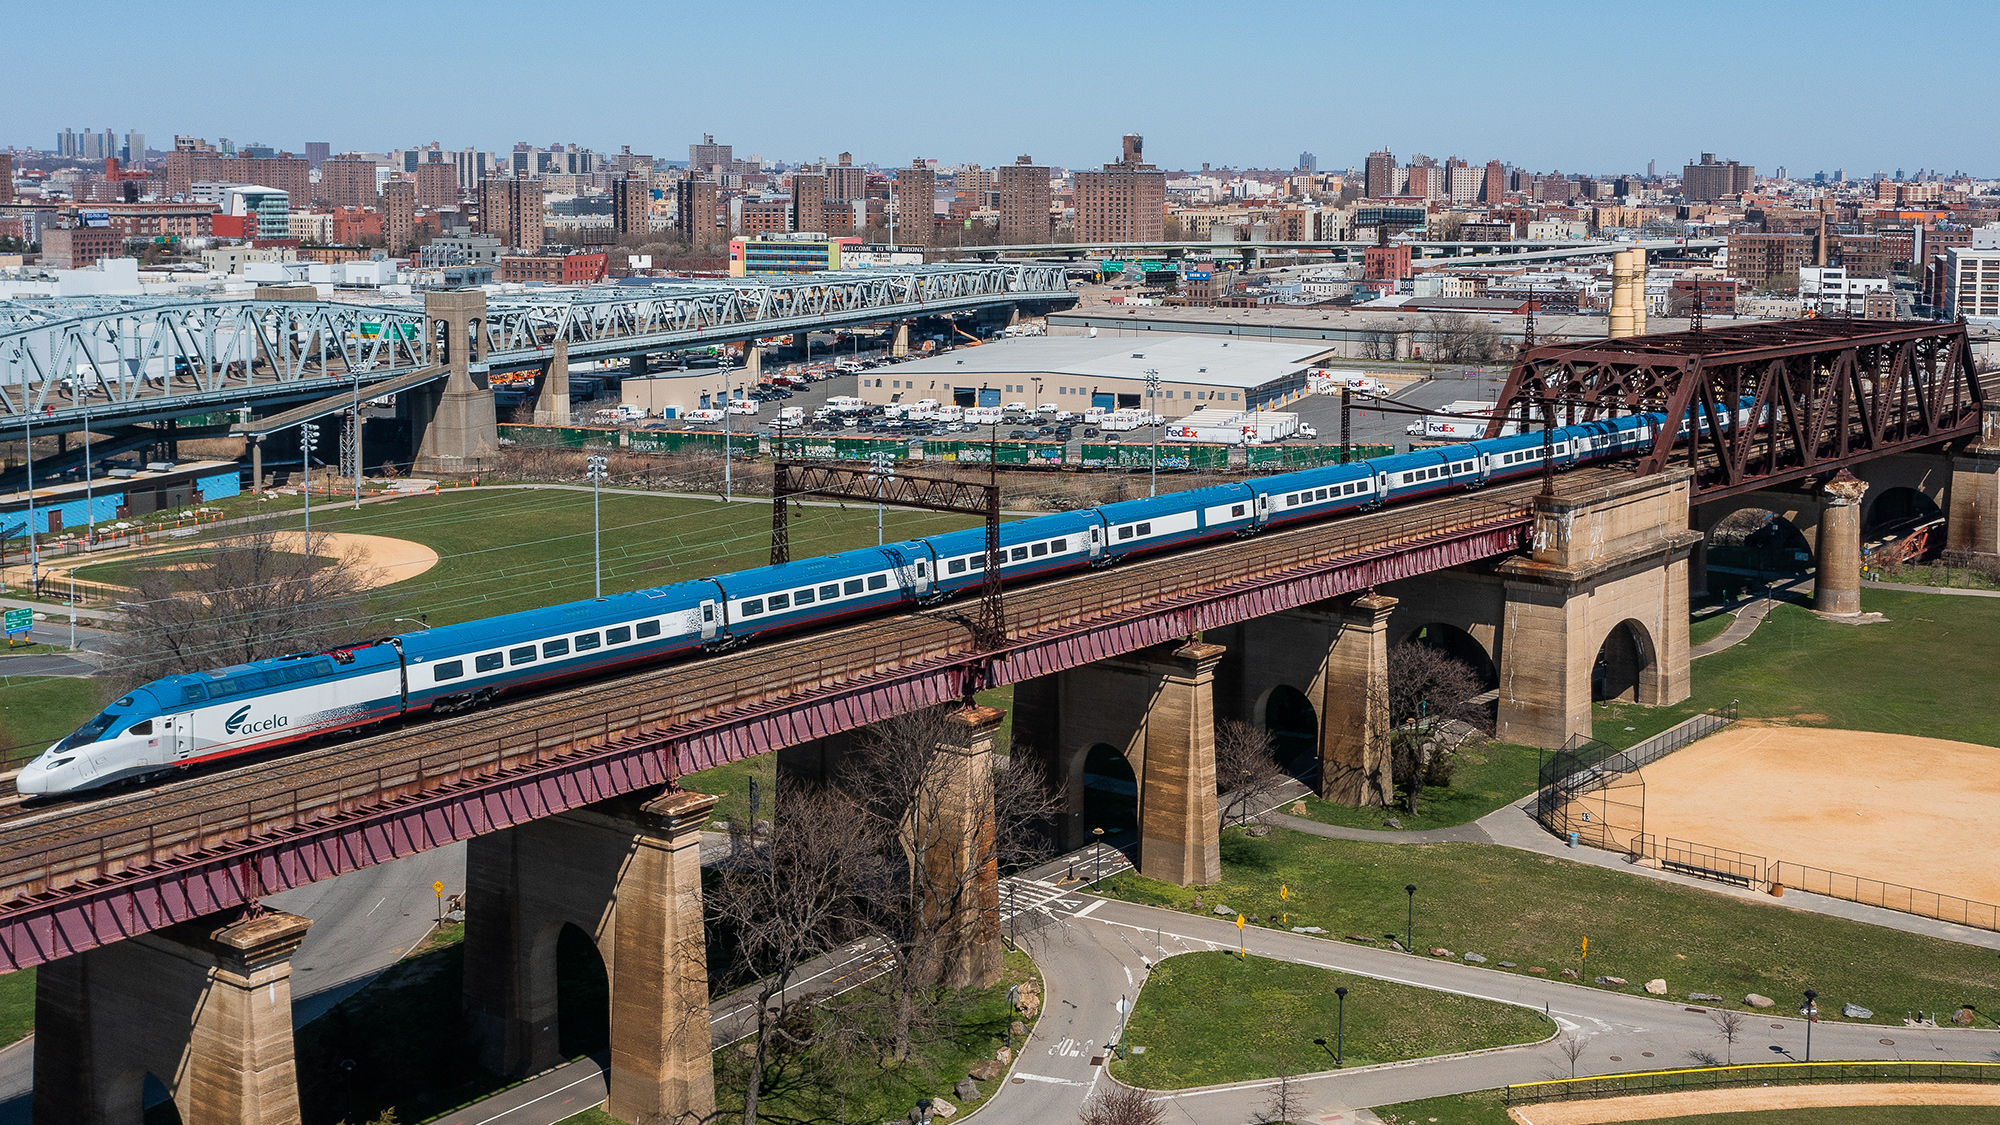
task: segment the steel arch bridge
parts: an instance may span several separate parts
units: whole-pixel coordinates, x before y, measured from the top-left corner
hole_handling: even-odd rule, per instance
[[[372,303],[248,299],[222,300],[93,297],[0,301],[0,434],[22,425],[52,433],[91,428],[99,430],[215,412],[309,400],[438,368],[437,349],[421,301]],[[824,273],[785,278],[673,281],[645,288],[607,287],[557,294],[495,297],[479,329],[489,370],[519,370],[543,365],[560,340],[574,359],[602,359],[762,336],[967,312],[1015,304],[1070,301],[1062,266],[974,264]]]

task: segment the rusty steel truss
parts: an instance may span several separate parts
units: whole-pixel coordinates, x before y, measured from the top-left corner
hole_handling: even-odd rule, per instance
[[[975,483],[942,477],[828,463],[801,463],[780,459],[775,462],[770,565],[789,562],[788,498],[803,496],[861,502],[946,513],[980,516],[985,520],[984,576],[979,613],[971,624],[977,651],[991,651],[1004,646],[1007,637],[999,550],[1000,490],[997,482]],[[936,574],[932,581],[942,583],[943,574]]]
[[[1552,416],[1560,425],[1646,411],[1690,422],[1684,441],[1668,425],[1641,458],[1641,473],[1657,473],[1676,460],[1692,468],[1698,497],[1713,499],[1823,473],[1884,455],[1978,435],[1983,397],[1964,324],[1822,318],[1525,348],[1510,372],[1486,436],[1498,436],[1507,416],[1519,416],[1529,428]]]

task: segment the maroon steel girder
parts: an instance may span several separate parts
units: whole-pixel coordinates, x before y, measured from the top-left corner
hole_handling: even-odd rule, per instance
[[[995,685],[1050,674],[1246,619],[1520,549],[1532,520],[1524,508],[1519,514],[1438,532],[1424,540],[1340,556],[1095,620],[1079,621],[1014,640],[998,652],[962,652],[864,677],[803,697],[780,700],[667,730],[583,747],[527,768],[489,774],[225,846],[77,883],[0,906],[0,971],[17,970],[253,901],[257,898],[671,781],[674,777],[864,725],[908,710],[959,699],[969,674]]]
[[[1978,434],[1985,393],[1977,377],[1964,324],[1815,319],[1525,348],[1512,369],[1486,434],[1496,437],[1508,415],[1536,422],[1551,414],[1559,425],[1644,411],[1693,422],[1686,441],[1664,431],[1641,461],[1641,473],[1657,473],[1676,460],[1693,468],[1697,499],[1718,498],[1833,470],[1870,459]],[[1733,414],[1745,400],[1761,426],[1733,426]]]

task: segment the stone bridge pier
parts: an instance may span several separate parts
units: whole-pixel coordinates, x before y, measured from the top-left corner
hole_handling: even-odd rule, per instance
[[[469,848],[464,1000],[485,1067],[502,1076],[523,1076],[559,1063],[557,947],[561,929],[573,924],[591,939],[602,961],[609,987],[610,1068],[606,1112],[637,1125],[656,1125],[704,1118],[715,1109],[698,839],[716,797],[688,792],[655,790],[599,803],[473,839]]]
[[[1068,849],[1081,846],[1093,839],[1085,820],[1086,764],[1100,751],[1130,768],[1136,805],[1139,870],[1147,876],[1183,885],[1210,884],[1220,878],[1218,808],[1215,787],[1215,680],[1225,647],[1197,639],[1154,647],[1015,685],[1015,740],[1039,759],[1064,804],[1057,817],[1059,845]]]
[[[449,369],[442,390],[409,391],[412,435],[417,444],[414,470],[419,473],[477,473],[497,465],[499,451],[495,401],[487,380],[485,339],[486,301],[482,290],[457,290],[425,294],[425,310],[434,362]]]
[[[301,1119],[295,1066],[291,1003],[291,960],[311,925],[307,919],[269,909],[248,919],[233,912],[144,934],[43,965],[36,982],[33,1119],[45,1125],[142,1125],[145,1078],[149,1074],[165,1085],[184,1125],[298,1125]]]
[[[1685,469],[1536,497],[1530,551],[1499,564],[1501,607],[1497,737],[1503,741],[1557,749],[1573,737],[1590,735],[1592,698],[1621,698],[1647,705],[1675,704],[1690,695],[1687,570],[1689,554],[1701,536],[1688,528],[1691,481]]]

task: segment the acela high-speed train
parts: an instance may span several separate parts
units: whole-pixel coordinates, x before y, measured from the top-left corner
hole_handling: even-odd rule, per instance
[[[75,793],[427,713],[448,714],[573,680],[951,596],[983,582],[984,529],[971,529],[398,635],[338,648],[158,679],[117,700],[21,770],[17,790],[31,796]],[[1331,466],[1006,523],[1000,528],[1003,576],[1008,583],[1480,486],[1541,471],[1544,435],[1532,432]],[[1649,447],[1663,414],[1639,414],[1556,429],[1551,443],[1556,467],[1623,456]]]

